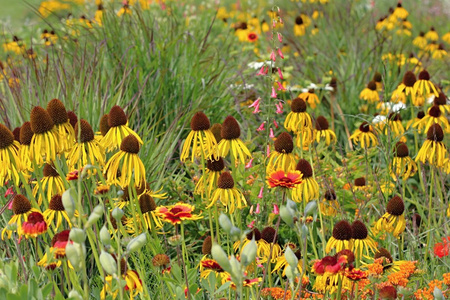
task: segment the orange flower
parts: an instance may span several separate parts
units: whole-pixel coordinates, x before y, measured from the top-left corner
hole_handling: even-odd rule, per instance
[[[27,238],[30,237],[36,237],[41,234],[45,233],[47,230],[47,225],[42,214],[39,212],[33,212],[28,216],[27,221],[23,222],[22,227],[22,234],[24,234]]]
[[[302,182],[302,174],[298,171],[291,171],[287,173],[286,173],[282,170],[277,170],[279,171],[272,172],[267,178],[267,182],[270,188],[278,187],[293,188]]]
[[[258,39],[258,35],[254,32],[250,32],[247,37],[249,42],[256,42]]]
[[[164,221],[172,223],[173,225],[180,224],[182,220],[197,220],[202,218],[202,216],[193,214],[192,213],[196,207],[194,206],[180,202],[174,205],[165,207],[161,206],[156,208],[155,213]]]
[[[353,281],[358,281],[362,279],[366,279],[368,276],[367,272],[361,270],[357,268],[346,268],[345,271],[344,275],[349,279]]]

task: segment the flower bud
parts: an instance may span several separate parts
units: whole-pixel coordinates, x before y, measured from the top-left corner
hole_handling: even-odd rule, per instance
[[[281,206],[280,211],[280,215],[282,219],[287,225],[291,227],[294,225],[294,221],[293,214],[292,214],[290,209],[289,208],[285,206]]]
[[[100,240],[103,245],[106,246],[111,244],[111,236],[109,232],[109,231],[105,225],[104,225],[100,231],[99,236],[100,236]]]
[[[66,256],[69,260],[75,271],[79,271],[81,269],[82,265],[82,259],[84,259],[84,257],[82,249],[81,244],[75,243],[76,242],[72,243],[68,242],[65,249],[66,255]]]
[[[434,294],[434,299],[437,300],[445,300],[445,298],[442,291],[437,287],[434,287],[433,296]]]
[[[256,256],[257,250],[257,246],[256,244],[254,234],[252,238],[252,239],[245,247],[242,251],[241,256],[241,263],[244,265],[242,266],[247,266],[253,262]]]
[[[71,192],[72,188],[70,188],[64,192],[62,196],[62,202],[65,210],[69,217],[69,218],[73,218],[75,210],[75,205],[74,200],[71,195]]]
[[[317,212],[317,205],[316,201],[311,201],[307,203],[305,207],[304,214],[305,218],[306,216],[315,215]]]
[[[231,273],[232,272],[230,262],[227,255],[218,243],[214,243],[211,249],[211,253],[214,260],[216,260],[223,269],[224,270],[227,272]]]
[[[118,207],[117,207],[113,209],[111,214],[113,217],[117,222],[121,222],[121,220],[124,215],[124,211]]]
[[[127,246],[127,252],[130,253],[134,252],[142,248],[147,242],[147,236],[145,232],[132,239]]]
[[[241,234],[241,230],[237,227],[236,226],[232,226],[231,230],[230,231],[230,236],[231,236],[233,240],[235,240],[239,239]]]
[[[229,218],[225,214],[221,213],[221,215],[219,217],[219,223],[223,230],[228,234],[230,234],[231,230],[233,226]]]
[[[71,229],[69,235],[69,239],[77,243],[81,244],[85,242],[86,237],[85,233],[83,229],[77,228],[76,229],[75,227]]]
[[[82,296],[78,293],[79,292],[75,290],[71,290],[68,295],[68,298],[72,300],[83,300]]]
[[[234,282],[237,283],[242,282],[242,273],[241,269],[242,257],[240,263],[234,255],[230,258],[229,263],[231,267],[231,272],[229,272],[231,275]]]
[[[286,206],[294,212],[298,211],[297,210],[297,206],[296,202],[292,201],[293,200],[288,199],[286,205]]]
[[[291,247],[287,247],[284,255],[286,260],[289,265],[290,266],[295,269],[296,268],[298,263],[298,259],[292,250]]]
[[[104,251],[102,251],[100,255],[100,261],[101,265],[107,274],[112,275],[116,274],[117,272],[117,265],[116,261],[112,255]]]
[[[301,232],[303,240],[304,239],[306,239],[308,235],[308,231],[309,231],[307,226],[304,223],[301,228]]]
[[[286,270],[286,276],[289,280],[291,287],[295,281],[296,277],[296,269],[295,269],[291,267],[288,267],[284,270]]]
[[[94,208],[85,225],[85,228],[87,228],[91,226],[97,222],[103,215],[104,213],[104,209],[103,204],[99,204]]]

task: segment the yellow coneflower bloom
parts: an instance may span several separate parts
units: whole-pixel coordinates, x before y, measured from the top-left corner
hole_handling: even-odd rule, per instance
[[[354,140],[352,141],[360,144],[361,148],[365,148],[374,147],[379,144],[378,143],[377,138],[373,132],[372,126],[370,126],[367,122],[363,122],[357,130],[350,136],[350,140]]]
[[[409,71],[407,71],[404,76],[402,82],[397,88],[397,93],[399,93],[404,92],[406,96],[411,95],[412,100],[414,101],[416,97],[416,94],[414,90],[414,85],[416,82],[416,77],[413,72]]]
[[[73,226],[72,225],[69,217],[66,211],[62,202],[62,198],[61,195],[56,195],[51,198],[48,209],[44,211],[43,215],[47,224],[52,225],[53,225],[54,230],[56,233],[62,223],[62,220],[65,219],[69,227]],[[55,218],[56,216],[56,224],[52,223]]]
[[[125,282],[124,290],[129,292],[129,299],[135,299],[139,294],[143,292],[142,282],[137,272],[133,270],[128,270],[126,269],[121,271],[122,280]],[[112,291],[114,286],[113,281],[113,276],[108,274],[105,278],[105,284],[100,294],[100,299],[105,300],[107,294],[111,294],[113,297],[113,299],[116,298],[119,292],[117,289],[113,293]]]
[[[254,227],[251,232],[248,233],[243,241],[241,246],[241,241],[237,241],[233,244],[233,248],[235,252],[238,252],[240,248],[241,249],[241,253],[247,245],[252,241],[252,238],[254,238],[257,246],[257,257],[261,258],[264,257],[268,257],[270,252],[270,245],[266,240],[262,239],[262,235],[258,228]]]
[[[85,120],[81,119],[75,126],[75,136],[77,141],[70,152],[68,156],[68,164],[69,170],[80,169],[88,164],[99,166],[101,167],[105,165],[105,154],[102,147],[99,142],[95,138],[92,128],[89,123]]]
[[[0,187],[2,187],[7,180],[12,180],[17,185],[20,179],[19,172],[22,168],[21,162],[19,158],[19,149],[20,145],[14,138],[13,134],[7,127],[0,123],[0,161],[1,165],[0,172]]]
[[[310,115],[306,111],[306,103],[303,99],[299,98],[295,98],[291,104],[291,111],[286,117],[284,124],[284,126],[287,130],[295,133],[301,131],[306,128],[312,128],[312,121]]]
[[[345,276],[341,274],[333,274],[331,275],[318,275],[315,280],[313,287],[313,289],[319,292],[325,294],[327,291],[331,295],[336,293],[341,285],[341,291],[350,291],[353,285],[352,281]],[[342,281],[342,284],[339,283]]]
[[[406,96],[404,92],[402,91],[395,90],[392,94],[391,97],[391,102],[396,103],[397,103],[401,102],[406,104]],[[415,104],[414,104],[414,105],[418,106]]]
[[[424,123],[420,123],[419,121],[425,117],[425,113],[423,111],[419,111],[414,119],[412,119],[407,122],[406,129],[413,128],[414,128],[414,124],[418,124],[417,125],[416,127],[419,133],[422,133],[424,128],[426,124]]]
[[[431,27],[429,31],[425,34],[425,38],[428,40],[433,41],[437,41],[439,40],[439,36],[434,27]]]
[[[270,31],[270,28],[268,23],[264,20],[262,20],[261,24],[261,28],[262,32],[266,32]]]
[[[442,112],[438,105],[433,105],[433,106],[429,108],[427,114],[421,119],[412,125],[415,128],[420,126],[424,126],[424,131],[426,131],[434,124],[438,124],[443,128],[445,132],[450,133],[450,126],[449,122]]]
[[[322,116],[320,116],[316,119],[315,126],[316,130],[315,131],[315,139],[318,144],[322,140],[324,140],[326,145],[328,146],[333,142],[335,143],[337,139],[335,133],[330,129],[329,128],[329,124],[326,118]]]
[[[302,173],[302,182],[295,187],[292,191],[292,199],[297,202],[301,202],[306,203],[314,199],[318,199],[319,195],[319,186],[313,176],[313,171],[311,166],[309,162],[304,159],[300,159],[295,169]]]
[[[141,146],[143,142],[139,136],[133,130],[128,127],[128,121],[127,117],[121,107],[117,106],[113,106],[108,114],[108,123],[109,129],[105,135],[101,140],[101,144],[103,148],[107,152],[111,152],[119,148],[124,138],[129,135],[133,135]]]
[[[388,116],[385,128],[385,134],[388,135],[389,133],[389,128],[394,138],[401,138],[399,139],[406,142],[406,138],[403,136],[405,132],[405,130],[403,126],[401,120],[402,122],[401,117],[399,113],[390,113],[390,115]]]
[[[306,26],[303,19],[301,15],[300,15],[296,17],[294,26],[293,31],[294,29],[294,35],[297,36],[304,36],[306,32]]]
[[[352,240],[352,230],[351,226],[347,220],[341,220],[334,225],[332,236],[327,242],[325,251],[328,253],[333,249],[336,249],[336,252],[346,249],[351,249],[353,245]]]
[[[354,179],[354,183],[352,187],[353,192],[361,191],[363,192],[367,192],[369,191],[371,186],[366,184],[366,178],[364,177],[359,177]]]
[[[399,19],[405,19],[407,18],[409,14],[407,10],[403,7],[401,3],[399,2],[394,10],[392,14],[393,16]]]
[[[120,17],[124,16],[125,15],[131,15],[132,13],[132,11],[129,5],[128,4],[124,4],[121,9],[117,12],[117,16]]]
[[[392,233],[396,238],[405,230],[406,224],[405,218],[403,213],[405,208],[402,198],[398,196],[394,196],[388,203],[386,208],[386,212],[377,222],[373,231],[377,234],[383,231]]]
[[[244,42],[247,40],[248,35],[250,31],[246,22],[239,22],[235,24],[234,25],[235,35],[238,37],[239,41]]]
[[[50,257],[45,253],[41,260],[36,265],[42,266],[53,269],[61,265],[61,259],[66,257],[66,253],[65,249],[68,242],[69,244],[69,238],[70,230],[64,230],[54,235],[51,241],[51,246],[49,250]],[[73,268],[69,261],[68,260],[69,268]]]
[[[72,147],[75,141],[75,135],[74,130],[69,121],[69,117],[68,116],[64,105],[61,101],[57,99],[52,99],[47,105],[47,111],[52,119],[59,137],[58,143],[59,143],[61,151],[69,151]]]
[[[17,194],[13,199],[12,206],[12,210],[14,214],[11,218],[7,226],[2,230],[1,237],[3,241],[7,234],[7,238],[11,238],[13,230],[9,229],[15,226],[15,230],[20,237],[23,233],[22,226],[23,222],[27,221],[29,215],[33,212],[39,212],[39,210],[33,208],[29,200],[23,195]]]
[[[184,142],[180,159],[182,162],[186,161],[189,157],[190,149],[192,144],[193,149],[192,150],[191,161],[193,162],[195,157],[202,157],[205,159],[209,159],[213,158],[217,160],[219,156],[218,152],[216,139],[210,129],[210,122],[207,116],[202,112],[198,112],[192,117],[190,127],[191,127],[191,131]]]
[[[409,155],[409,151],[407,145],[402,142],[398,142],[394,148],[394,156],[392,162],[390,166],[390,172],[391,176],[395,181],[399,178],[405,180],[414,175],[418,169],[416,164]]]
[[[356,220],[351,224],[353,243],[351,250],[355,253],[356,259],[362,259],[363,255],[369,255],[371,251],[373,254],[376,249],[376,244],[374,240],[367,234],[369,233],[364,223],[359,220]]]
[[[149,195],[144,193],[139,198],[139,206],[143,219],[141,219],[141,215],[139,214],[136,215],[136,218],[129,218],[126,225],[129,233],[140,233],[145,228],[149,230],[161,228],[162,224],[159,218],[155,213],[156,208],[157,206],[153,198]]]
[[[383,88],[382,77],[381,73],[377,72],[376,72],[373,77],[372,81],[374,81],[376,85],[377,91],[381,91]]]
[[[33,137],[33,133],[31,129],[31,123],[29,122],[25,122],[22,126],[20,130],[20,141],[19,156],[21,163],[22,161],[22,166],[23,170],[28,171],[33,171],[32,163],[30,159],[30,155],[31,147],[30,148],[32,137]]]
[[[276,259],[276,263],[274,267],[273,268],[272,273],[278,272],[281,270],[283,270],[281,274],[281,276],[286,276],[286,270],[288,266],[289,266],[287,262],[284,254],[280,254]],[[288,243],[285,247],[284,251],[287,247],[291,247],[291,248],[298,260],[297,269],[301,275],[302,271],[302,267],[303,263],[301,254],[300,249],[297,249],[295,245],[290,243]]]
[[[450,104],[447,100],[447,99],[446,95],[442,92],[440,92],[438,97],[435,97],[433,101],[434,105],[438,106],[441,111],[442,114],[449,113],[450,113]]]
[[[433,51],[432,52],[432,58],[438,60],[440,60],[447,56],[448,53],[447,52],[445,49],[443,44],[439,44],[437,48]]]
[[[445,144],[442,142],[444,138],[444,133],[441,126],[438,124],[434,124],[427,130],[427,138],[417,154],[415,161],[424,163],[428,162],[432,165],[439,167],[441,167],[444,165],[444,161],[448,154]]]
[[[95,13],[94,18],[95,22],[100,26],[104,25],[103,24],[103,21],[104,9],[102,4],[99,4]]]
[[[260,253],[262,254],[260,263],[263,263],[269,260],[273,263],[274,263],[278,260],[277,259],[282,253],[281,247],[278,243],[278,236],[276,235],[276,231],[273,227],[269,226],[264,228],[261,232],[261,236],[262,240],[266,241],[269,246],[269,252],[265,253]],[[270,247],[272,247],[272,256],[269,258],[270,251]]]
[[[315,132],[313,128],[306,127],[302,130],[297,132],[296,131],[295,140],[296,145],[299,149],[308,150],[312,143],[314,142],[315,138]]]
[[[217,189],[213,192],[210,204],[206,207],[209,208],[216,204],[217,201],[220,201],[226,208],[230,213],[234,212],[235,208],[241,209],[247,206],[247,202],[244,196],[239,190],[235,188],[235,184],[233,178],[229,172],[223,172],[218,179],[217,185]]]
[[[318,97],[315,93],[315,89],[309,89],[309,90],[298,95],[298,98],[302,99],[309,104],[312,109],[315,109],[318,103],[319,105],[320,101]]]
[[[113,155],[108,161],[105,167],[104,172],[108,184],[119,184],[122,188],[130,184],[132,180],[137,187],[140,187],[146,183],[146,172],[143,164],[138,155],[140,148],[139,142],[134,135],[129,135],[122,140],[119,152]],[[120,165],[122,166],[120,169],[120,174],[118,174]]]
[[[230,148],[233,156],[235,160],[239,160],[240,164],[245,164],[246,158],[251,158],[252,156],[246,145],[242,141],[239,137],[241,133],[239,125],[234,117],[228,116],[223,123],[221,129],[221,136],[222,138],[218,146],[219,155],[222,157],[226,157],[230,151]]]
[[[266,170],[267,173],[271,173],[271,171],[278,170],[282,170],[286,173],[294,169],[296,164],[294,155],[292,152],[294,148],[292,137],[288,133],[284,132],[275,139],[274,145],[275,151],[270,153],[269,159]]]
[[[422,31],[421,31],[418,36],[414,39],[412,43],[416,46],[421,49],[424,49],[428,43],[427,39],[425,37],[425,33]]]
[[[64,183],[61,177],[52,164],[45,164],[43,170],[43,177],[40,182],[35,185],[33,189],[33,195],[37,200],[39,205],[43,204],[42,203],[42,196],[45,195],[48,202],[55,195],[62,194],[65,190]]]
[[[206,170],[205,172],[196,184],[194,192],[196,194],[201,194],[206,192],[206,197],[210,198],[213,190],[217,187],[217,182],[224,168],[224,161],[220,156],[218,160],[211,159],[207,161]]]
[[[58,135],[58,133],[48,112],[41,107],[37,106],[31,110],[30,118],[31,128],[34,134],[33,135],[30,146],[30,159],[34,161],[36,164],[41,165],[45,162],[50,163],[56,159],[56,155],[60,150]]]
[[[434,94],[437,98],[439,95],[439,93],[434,85],[430,80],[430,75],[426,70],[422,70],[418,75],[418,79],[415,83],[413,89],[414,89],[414,93],[418,95],[427,96],[431,94]]]
[[[321,213],[326,216],[335,216],[340,209],[340,206],[338,200],[337,202],[337,197],[335,191],[332,189],[330,189],[325,192],[324,197],[320,203],[320,205]]]

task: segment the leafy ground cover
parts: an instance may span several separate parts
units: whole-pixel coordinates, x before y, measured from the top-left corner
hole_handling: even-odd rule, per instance
[[[52,1],[41,1],[34,11],[35,26],[18,26],[4,31],[0,56],[0,155],[1,229],[0,294],[3,299],[125,299],[446,299],[450,294],[449,112],[449,64],[450,30],[445,2],[433,1],[417,5],[408,2],[327,0],[290,2],[242,1],[221,3],[189,1]]]

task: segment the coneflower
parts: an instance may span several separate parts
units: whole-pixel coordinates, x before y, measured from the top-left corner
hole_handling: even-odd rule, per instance
[[[370,255],[370,252],[374,253],[376,249],[376,244],[374,240],[370,236],[367,228],[363,222],[359,220],[355,220],[351,225],[352,231],[352,236],[353,242],[351,250],[356,254],[357,259],[361,259],[363,256],[363,254]]]
[[[349,222],[345,220],[341,220],[334,225],[332,236],[327,242],[325,251],[328,253],[333,249],[336,249],[336,252],[346,249],[351,249],[353,245],[352,240],[352,228]]]
[[[14,214],[9,221],[7,226],[2,230],[1,238],[4,240],[6,234],[8,238],[11,238],[13,230],[9,229],[15,225],[16,231],[20,237],[23,233],[22,226],[24,222],[28,220],[28,216],[33,212],[39,212],[39,210],[33,208],[29,200],[24,195],[18,194],[12,199],[12,210]]]
[[[213,192],[210,204],[206,207],[209,208],[216,204],[217,201],[220,201],[223,206],[225,206],[230,213],[234,212],[235,208],[240,209],[247,206],[247,203],[243,195],[235,186],[234,180],[232,176],[229,172],[223,172],[218,179],[217,185],[217,189]]]
[[[240,138],[241,131],[239,125],[234,117],[228,116],[224,121],[221,127],[221,140],[218,146],[219,155],[222,157],[226,157],[230,151],[230,149],[235,161],[239,160],[239,163],[244,164],[247,158],[251,158],[252,156],[246,145],[245,145]]]
[[[340,208],[339,202],[337,201],[337,197],[335,191],[332,189],[328,189],[325,193],[322,200],[320,204],[321,213],[326,216],[335,216]]]
[[[295,133],[303,131],[306,128],[312,128],[312,120],[310,115],[306,111],[306,103],[303,99],[299,98],[295,98],[291,104],[291,111],[286,117],[284,124],[284,126],[287,130]]]
[[[433,106],[429,108],[427,114],[421,119],[416,122],[412,125],[415,128],[424,128],[424,131],[428,131],[429,128],[434,124],[438,124],[442,127],[445,132],[450,133],[450,124],[438,105],[433,105]]]
[[[194,193],[199,194],[206,192],[206,196],[209,198],[211,196],[212,192],[217,186],[217,182],[219,177],[224,169],[224,161],[222,157],[217,160],[212,159],[207,161],[205,174],[200,178],[195,187]]]
[[[414,90],[414,85],[416,82],[416,77],[413,72],[409,71],[407,71],[404,76],[402,82],[397,88],[397,93],[405,93],[406,96],[410,95],[414,106],[419,106],[415,104],[416,94]]]
[[[46,163],[51,163],[55,160],[57,155],[61,150],[58,137],[58,132],[55,127],[54,123],[49,114],[46,110],[39,106],[35,106],[31,111],[30,118],[31,128],[33,132],[30,148],[30,159],[39,165]]]
[[[62,151],[67,151],[71,149],[75,141],[75,133],[73,128],[70,123],[68,115],[66,109],[64,105],[61,101],[57,99],[52,99],[47,105],[47,110],[55,126],[56,131],[58,132],[60,149]]]
[[[361,148],[366,149],[372,147],[370,146],[374,147],[378,145],[378,142],[376,137],[373,131],[372,126],[367,123],[368,122],[363,122],[357,130],[350,136],[350,140],[351,140],[356,143],[360,144]]]
[[[329,128],[329,124],[326,118],[322,116],[320,116],[316,119],[315,124],[315,139],[318,144],[321,141],[325,141],[325,143],[328,147],[333,141],[335,144],[336,140],[336,136],[334,132],[330,129]]]
[[[320,102],[319,98],[318,97],[315,92],[315,89],[310,89],[298,95],[298,98],[302,99],[309,104],[309,106],[313,109],[315,109]]]
[[[0,169],[0,187],[2,187],[7,180],[13,180],[15,184],[18,184],[20,178],[19,175],[19,171],[22,165],[19,156],[19,142],[15,141],[13,133],[5,126],[2,124],[0,124],[0,161],[2,165]]]
[[[423,70],[419,73],[418,78],[419,79],[415,82],[414,87],[414,93],[427,97],[431,94],[434,94],[436,98],[437,97],[439,96],[439,93],[434,85],[430,80],[430,75],[427,70]]]
[[[317,182],[313,176],[313,171],[311,165],[308,161],[304,159],[300,159],[296,166],[296,170],[302,172],[302,182],[295,187],[292,191],[292,199],[297,202],[301,202],[306,203],[314,199],[319,199],[319,186]]]
[[[141,214],[137,214],[135,219],[131,218],[128,220],[127,225],[129,233],[134,233],[139,231],[145,228],[149,230],[162,227],[162,224],[159,218],[155,213],[156,208],[157,206],[153,198],[149,195],[144,193],[139,198],[139,206]],[[136,224],[136,220],[138,220],[138,224]],[[140,227],[136,229],[136,225]],[[142,218],[140,217],[142,213]]]
[[[275,139],[274,145],[275,151],[271,152],[267,166],[266,172],[271,174],[271,171],[275,171],[282,170],[286,173],[295,169],[296,164],[295,159],[293,152],[294,146],[292,138],[287,132],[283,132]]]
[[[406,224],[404,213],[405,207],[402,199],[398,196],[393,196],[388,203],[386,208],[386,212],[377,222],[375,226],[375,231],[377,234],[383,230],[392,233],[396,238],[405,230]]]
[[[359,98],[365,100],[369,103],[371,104],[376,103],[380,101],[380,97],[377,90],[377,86],[375,82],[376,81],[370,81],[365,89],[362,90],[359,96]]]
[[[45,196],[47,202],[55,195],[61,195],[65,190],[64,182],[53,164],[45,164],[43,170],[43,178],[34,186],[33,191],[33,195],[37,200],[39,205],[41,205],[43,197],[41,196]]]
[[[406,144],[402,142],[398,142],[395,146],[393,152],[394,156],[392,162],[390,166],[390,172],[391,176],[395,181],[399,178],[405,180],[414,175],[418,169],[416,164],[409,155],[409,150]]]
[[[444,138],[444,133],[441,126],[438,124],[434,124],[430,126],[427,132],[427,138],[420,149],[416,157],[415,161],[425,163],[427,162],[437,167],[442,167],[446,158],[448,154],[447,149],[444,143],[442,142]]]
[[[47,224],[52,225],[56,233],[62,223],[62,219],[66,220],[68,226],[71,227],[71,222],[69,217],[62,202],[62,198],[61,195],[56,195],[51,198],[51,199],[49,203],[48,209],[44,211],[43,215]],[[53,221],[56,217],[56,224],[53,223]]]
[[[19,136],[20,142],[19,155],[23,170],[28,171],[33,171],[32,163],[30,159],[30,155],[31,147],[30,148],[32,138],[33,136],[33,132],[31,129],[31,123],[29,122],[25,122],[22,126],[20,130],[20,138]]]

